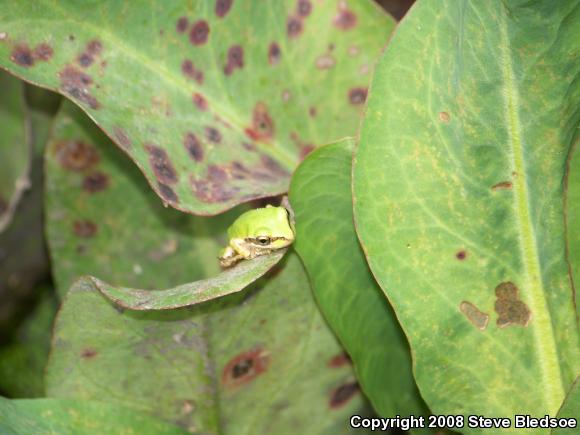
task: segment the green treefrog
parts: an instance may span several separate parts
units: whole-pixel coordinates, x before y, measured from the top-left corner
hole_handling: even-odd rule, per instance
[[[293,243],[295,236],[289,220],[288,211],[283,207],[276,207],[269,205],[264,208],[260,208],[248,211],[239,216],[228,229],[229,244],[221,253],[219,259],[221,267],[230,267],[244,259],[251,259],[286,247]]]

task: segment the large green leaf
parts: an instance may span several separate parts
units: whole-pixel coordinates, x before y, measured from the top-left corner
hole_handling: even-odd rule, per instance
[[[120,406],[93,401],[63,400],[52,399],[12,400],[0,398],[0,433],[7,435],[34,434],[38,435],[59,434],[92,435],[96,433],[105,434],[144,434],[158,435],[165,434],[178,435],[187,433],[179,428],[151,417]]]
[[[423,396],[435,414],[511,415],[516,414],[555,415],[567,389],[580,370],[579,339],[565,254],[563,207],[563,183],[566,159],[578,122],[578,44],[580,29],[578,2],[525,1],[433,2],[419,0],[401,24],[376,69],[354,166],[355,221],[371,270],[391,302],[410,341],[415,359],[415,376]]]
[[[215,214],[249,199],[274,195],[287,190],[290,173],[297,163],[312,147],[356,132],[374,58],[386,41],[394,22],[371,0],[331,0],[323,2],[288,0],[264,3],[235,0],[193,0],[168,7],[166,2],[140,0],[120,3],[114,0],[86,3],[78,0],[25,2],[2,0],[0,4],[0,65],[30,81],[58,91],[74,100],[133,158],[164,202],[182,210],[199,214]]]
[[[317,301],[326,318],[339,337],[352,358],[362,386],[378,412],[385,416],[427,414],[414,382],[408,345],[392,310],[371,275],[358,242],[353,224],[351,190],[351,159],[354,140],[346,139],[335,144],[325,146],[314,152],[299,166],[292,180],[290,198],[296,217],[296,248],[308,271]]]
[[[31,183],[29,178],[30,166],[32,158],[32,149],[29,120],[26,111],[23,82],[0,70],[0,89],[2,96],[0,104],[0,233],[4,231],[11,221],[19,201],[25,191],[29,188]]]
[[[572,385],[561,407],[558,412],[557,418],[562,419],[566,419],[568,423],[568,427],[561,427],[553,430],[551,434],[561,434],[565,435],[570,433],[570,426],[575,424],[576,431],[579,431],[578,417],[580,414],[580,375]]]
[[[225,433],[345,433],[349,430],[345,423],[351,414],[365,412],[352,369],[348,364],[337,367],[328,364],[343,351],[325,324],[313,300],[306,275],[296,256],[290,253],[270,273],[242,292],[186,309],[158,312],[133,312],[117,307],[101,295],[89,279],[76,282],[64,301],[56,323],[51,358],[47,371],[47,387],[49,396],[109,401],[152,413],[186,428]],[[216,275],[219,269],[217,254],[226,241],[226,230],[240,210],[213,218],[195,217],[162,207],[130,161],[114,148],[84,116],[67,103],[58,117],[47,153],[47,225],[55,278],[61,294],[80,275],[91,274],[108,281],[148,289],[163,288]]]

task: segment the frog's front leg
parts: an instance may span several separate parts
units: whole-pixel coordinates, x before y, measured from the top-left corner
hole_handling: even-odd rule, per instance
[[[231,246],[227,246],[219,257],[219,262],[222,267],[226,268],[230,267],[234,265],[241,260],[245,258],[236,252]]]
[[[247,259],[252,259],[255,257],[255,253],[251,246],[243,239],[239,238],[235,238],[230,240],[230,244],[233,248],[242,258]]]

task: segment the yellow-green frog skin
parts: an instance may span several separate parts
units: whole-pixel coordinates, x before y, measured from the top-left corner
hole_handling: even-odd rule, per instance
[[[237,218],[227,231],[229,239],[228,245],[221,253],[219,259],[221,267],[230,267],[242,260],[249,259],[268,254],[276,250],[285,248],[292,244],[295,238],[295,234],[290,224],[287,210],[283,207],[276,207],[269,205],[264,208],[255,209],[244,213]]]

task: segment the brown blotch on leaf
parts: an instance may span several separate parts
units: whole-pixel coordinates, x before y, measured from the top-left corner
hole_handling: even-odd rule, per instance
[[[331,392],[329,404],[332,409],[336,409],[341,407],[351,400],[360,390],[358,383],[354,382],[350,382],[340,386]]]
[[[505,190],[507,190],[512,189],[513,185],[511,181],[504,181],[496,184],[491,187],[492,191]]]
[[[81,357],[84,359],[91,359],[97,356],[98,352],[94,349],[90,348],[86,348],[81,351]]]
[[[206,20],[200,20],[195,22],[192,27],[189,34],[189,38],[191,43],[196,46],[202,45],[206,43],[208,39],[210,31],[210,28]]]
[[[163,199],[165,201],[169,203],[179,203],[179,198],[178,196],[171,187],[163,183],[159,182],[158,183],[159,191],[160,195]]]
[[[52,58],[53,54],[53,50],[51,46],[45,43],[40,43],[42,44],[37,45],[34,51],[34,56],[37,60],[46,61],[50,60]]]
[[[456,255],[455,255],[458,260],[465,260],[467,257],[467,252],[465,250],[461,250],[457,252]]]
[[[224,68],[224,72],[226,75],[230,75],[237,69],[242,69],[244,65],[244,53],[243,48],[239,45],[232,45],[228,50],[227,59],[227,63]]]
[[[234,0],[216,0],[215,11],[216,15],[220,18],[222,18],[230,11],[233,1]]]
[[[90,238],[97,234],[98,229],[97,225],[91,220],[78,220],[73,222],[73,231],[76,236],[83,238]]]
[[[489,315],[479,310],[475,305],[470,302],[466,301],[462,301],[459,307],[461,311],[472,324],[477,328],[481,330],[485,330],[488,324],[489,319]]]
[[[86,176],[83,180],[82,186],[84,191],[91,193],[95,193],[103,191],[107,189],[109,185],[109,177],[102,172],[98,171],[93,173]]]
[[[189,25],[189,22],[187,17],[183,16],[178,19],[176,25],[176,31],[179,33],[184,33],[187,29]]]
[[[303,24],[301,20],[297,17],[289,17],[287,23],[287,33],[290,39],[291,38],[296,38],[302,33],[303,29]]]
[[[449,113],[443,111],[439,113],[439,117],[440,121],[446,123],[450,122],[451,118],[449,114]]]
[[[187,59],[182,62],[181,68],[184,75],[189,78],[194,80],[200,84],[203,84],[204,75],[202,71],[196,68],[192,61]]]
[[[268,352],[259,347],[240,354],[231,359],[226,365],[223,370],[221,381],[227,387],[237,387],[247,383],[253,380],[268,369],[270,360]]]
[[[129,137],[124,129],[120,127],[117,126],[113,128],[113,138],[117,144],[121,146],[124,150],[128,150],[132,149],[132,143]]]
[[[197,162],[201,162],[204,157],[204,151],[200,141],[195,134],[190,132],[185,135],[183,142],[186,149],[191,157]]]
[[[204,96],[199,93],[194,93],[192,96],[192,100],[195,106],[199,109],[205,112],[208,108],[208,103]]]
[[[93,63],[94,59],[92,56],[87,53],[82,53],[78,56],[77,61],[80,66],[85,68],[90,66]]]
[[[336,63],[335,59],[334,58],[331,54],[323,54],[316,59],[315,64],[316,68],[321,70],[328,69],[332,68]]]
[[[266,155],[261,155],[261,161],[264,167],[272,174],[281,176],[285,177],[291,174],[276,161],[270,157]]]
[[[77,57],[77,61],[81,67],[86,68],[90,66],[94,63],[96,56],[99,56],[102,51],[102,43],[97,40],[93,40],[88,43],[86,47],[86,51],[82,53]]]
[[[279,63],[281,58],[281,50],[279,46],[276,42],[272,42],[269,47],[268,56],[269,62],[271,65],[275,65]]]
[[[239,188],[230,186],[227,185],[229,174],[224,170],[214,165],[208,167],[207,179],[197,179],[192,176],[190,178],[192,189],[197,198],[201,201],[206,203],[225,202],[230,200],[239,192]]]
[[[351,29],[355,27],[357,23],[357,18],[355,14],[344,5],[341,5],[339,11],[335,17],[333,18],[333,22],[334,26],[341,30],[346,31]]]
[[[367,96],[367,88],[359,87],[355,88],[353,88],[349,90],[348,97],[350,103],[354,105],[359,105],[363,104],[366,100]]]
[[[33,66],[35,62],[35,58],[33,53],[31,49],[27,45],[23,44],[20,44],[13,48],[10,58],[11,61],[23,67],[29,67]]]
[[[495,304],[495,310],[498,314],[497,323],[498,327],[503,328],[512,325],[528,326],[532,314],[526,304],[519,299],[519,289],[511,282],[503,282],[496,287],[495,292],[497,298]]]
[[[331,358],[328,362],[328,367],[333,368],[339,368],[347,365],[351,365],[352,361],[349,355],[345,352],[343,352]]]
[[[75,140],[71,140],[69,141],[59,142],[55,148],[55,155],[60,165],[65,169],[79,172],[88,169],[99,161],[99,156],[93,146],[81,141]]]
[[[309,109],[309,116],[312,117],[316,117],[317,113],[317,111],[316,107],[312,106]]]
[[[97,40],[91,40],[87,45],[87,49],[88,53],[94,56],[95,56],[99,55],[102,51],[103,46],[101,42]]]
[[[310,0],[298,0],[297,8],[297,12],[299,16],[304,17],[302,18],[309,16],[312,10],[312,4]]]
[[[310,144],[306,144],[300,147],[300,160],[302,160],[317,148],[314,145]]]
[[[252,139],[256,141],[268,141],[274,136],[275,130],[275,124],[269,114],[267,106],[262,102],[258,102],[255,106],[253,112],[252,127],[245,130],[246,134]]]
[[[60,83],[61,81],[60,87],[63,92],[93,109],[98,109],[100,104],[95,97],[91,94],[89,89],[93,82],[92,78],[87,74],[79,70],[73,66],[69,65],[59,72]]]
[[[209,141],[213,143],[217,144],[221,143],[222,137],[222,136],[219,130],[213,127],[206,127],[205,130],[205,135],[208,140]]]
[[[177,183],[178,177],[166,151],[160,147],[150,144],[146,144],[145,148],[149,155],[149,161],[157,179],[161,183],[170,185]]]

